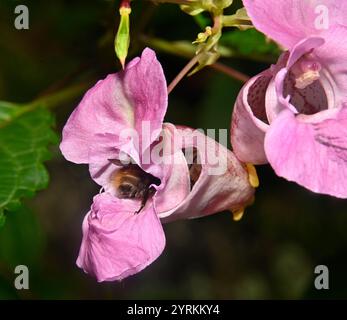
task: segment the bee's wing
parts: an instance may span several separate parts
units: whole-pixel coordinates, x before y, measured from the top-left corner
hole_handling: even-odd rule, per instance
[[[114,164],[118,166],[125,166],[129,164],[127,163],[123,163],[121,160],[117,159],[109,159],[107,160]]]

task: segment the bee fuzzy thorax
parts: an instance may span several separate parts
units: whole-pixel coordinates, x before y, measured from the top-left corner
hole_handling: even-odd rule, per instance
[[[141,207],[136,213],[140,212],[146,204],[147,200],[156,192],[155,188],[151,185],[160,185],[161,181],[157,178],[146,172],[141,169],[138,165],[130,164],[119,169],[112,175],[111,179],[111,183],[114,188],[116,192],[116,196],[121,199],[134,199],[141,200]]]

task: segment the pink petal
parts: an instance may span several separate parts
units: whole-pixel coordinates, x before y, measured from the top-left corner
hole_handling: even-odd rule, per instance
[[[266,154],[277,175],[299,184],[314,192],[326,194],[341,198],[347,198],[347,108],[334,109],[321,112],[313,116],[301,116],[295,117],[293,113],[288,110],[283,111],[279,116],[271,125],[265,139],[265,146]]]
[[[108,134],[102,135],[95,135],[94,138],[95,145],[90,146],[89,159],[89,169],[91,176],[95,182],[101,186],[108,192],[114,195],[116,194],[112,183],[112,177],[115,172],[122,167],[116,164],[113,160],[126,160],[129,162],[124,162],[124,164],[134,161],[138,164],[140,162],[138,154],[133,147],[130,152],[130,156],[126,153],[121,152],[116,146],[118,137],[114,135]]]
[[[291,49],[286,68],[289,69],[304,55],[311,52],[315,49],[320,47],[324,45],[325,41],[323,37],[307,37],[297,42],[294,47]]]
[[[242,0],[252,21],[256,28],[286,48],[291,49],[296,43],[310,35],[318,35],[325,31],[320,21],[320,15],[323,5],[327,8],[329,17],[328,28],[338,23],[345,23],[345,19],[347,12],[347,7],[343,0],[279,0],[273,1],[265,0]]]
[[[108,194],[104,193],[94,197],[94,202],[90,212],[87,215],[83,224],[83,238],[79,255],[77,261],[77,265],[87,273],[95,276],[99,282],[106,281],[121,280],[142,270],[159,257],[165,246],[165,236],[160,222],[153,208],[152,204],[148,202],[145,208],[138,214],[133,214],[139,207],[139,202],[132,200],[120,200]]]
[[[87,92],[79,105],[70,116],[63,130],[63,138],[60,148],[65,157],[72,162],[81,163],[90,163],[90,146],[96,145],[95,136],[107,134],[118,138],[123,129],[133,129],[138,132],[143,141],[142,150],[146,149],[156,137],[151,133],[160,131],[167,106],[167,95],[166,82],[161,65],[157,60],[154,52],[149,49],[145,49],[142,54],[141,59],[137,58],[130,62],[125,71],[110,75],[105,79],[99,82]],[[150,124],[149,134],[143,137],[141,136],[142,122],[147,120]],[[114,141],[116,147],[120,148],[122,143],[125,144],[129,141],[124,141],[119,144]]]
[[[278,94],[276,88],[276,84],[275,80],[278,73],[286,67],[290,54],[288,51],[282,53],[277,62],[276,65],[272,65],[270,69],[272,74],[272,77],[266,89],[265,98],[265,102],[266,116],[268,123],[271,123],[274,117],[276,117],[278,113],[284,109],[285,107],[279,103]]]
[[[186,160],[181,148],[177,149],[175,145],[175,140],[178,133],[174,125],[165,122],[163,129],[163,154],[161,167],[163,171],[161,178],[161,185],[157,188],[157,192],[154,197],[154,202],[156,210],[158,214],[169,211],[180,205],[190,192],[190,181],[188,168]],[[156,160],[154,156],[154,161]]]
[[[285,107],[290,110],[294,113],[300,112],[297,107],[298,107],[293,101],[297,100],[295,96],[284,96],[285,92],[284,87],[285,87],[290,68],[304,55],[321,46],[324,45],[325,42],[323,38],[313,37],[309,37],[304,39],[294,46],[293,50],[290,53],[286,66],[279,70],[275,77],[272,81],[269,86],[269,92],[267,93],[267,97],[270,101],[274,101],[274,99],[269,99],[270,95],[274,95],[277,99],[277,103],[270,103],[266,105],[267,116],[270,123],[275,120],[279,113],[283,111]],[[307,92],[311,92],[313,88],[321,82],[317,82],[317,83],[310,86],[307,90],[303,89],[301,90],[295,89],[298,93],[300,90],[300,96],[307,96]],[[316,93],[315,96],[319,96]]]
[[[330,105],[336,106],[340,105],[346,101],[347,83],[347,66],[346,62],[347,52],[347,45],[346,41],[347,35],[347,26],[336,26],[331,28],[321,35],[326,39],[325,44],[314,50],[314,54],[316,55],[323,66],[323,76],[325,76],[327,80],[326,89],[327,93],[332,92],[332,93],[329,97]],[[347,14],[346,12],[345,19],[346,20]],[[347,6],[347,1],[344,5]]]
[[[142,164],[140,160],[135,162],[145,171],[162,180],[159,186],[154,186],[157,190],[154,199],[157,212],[162,212],[167,211],[179,205],[190,191],[190,184],[188,168],[182,150],[175,147],[175,127],[168,123],[163,125],[163,129],[160,137],[163,137],[162,141],[153,143],[149,151],[148,159],[151,163],[147,165]],[[112,177],[115,173],[121,167],[114,164],[107,160],[110,155],[106,155],[96,164],[91,163],[89,167],[92,178],[108,192],[115,196],[116,192],[112,183]]]
[[[256,164],[262,164],[267,163],[263,145],[264,141],[265,133],[268,127],[265,109],[265,96],[267,88],[272,76],[271,72],[267,70],[248,81],[239,94],[236,102],[234,108],[231,126],[231,141],[234,152],[240,161]]]
[[[133,159],[144,171],[153,175],[161,180],[160,186],[153,186],[158,190],[155,196],[155,200],[157,212],[167,211],[175,207],[186,197],[190,190],[190,185],[188,169],[182,150],[175,147],[175,127],[171,124],[163,124],[163,129],[160,135],[161,140],[154,142],[144,155],[139,159]],[[118,159],[119,155],[111,148],[103,153],[96,154],[93,158],[94,162],[89,165],[89,168],[92,178],[110,194],[117,195],[112,182],[112,177],[120,167],[107,159]],[[146,156],[145,162],[150,164],[142,164]]]
[[[244,207],[252,201],[254,193],[254,189],[249,185],[248,173],[244,167],[237,159],[232,152],[197,130],[185,127],[176,127],[183,138],[183,148],[196,147],[202,160],[201,162],[202,168],[200,175],[189,194],[179,206],[170,211],[158,214],[166,222],[179,219],[196,218],[227,210],[237,210]]]
[[[347,46],[344,45],[344,40],[347,36],[347,28],[342,26],[336,26],[321,34],[322,38],[313,37],[307,38],[299,42],[293,49],[290,54],[287,65],[277,73],[275,80],[270,83],[267,98],[272,94],[279,98],[276,108],[272,103],[267,103],[267,113],[270,124],[285,107],[295,113],[303,113],[308,114],[316,112],[329,108],[334,108],[339,105],[343,104],[346,100],[347,82],[347,67],[344,59],[347,54]],[[293,65],[303,56],[312,52],[311,56],[323,67],[320,73],[320,79],[304,89],[299,89],[295,88],[290,79],[291,75],[290,70]],[[292,87],[288,96],[285,93],[285,87]]]

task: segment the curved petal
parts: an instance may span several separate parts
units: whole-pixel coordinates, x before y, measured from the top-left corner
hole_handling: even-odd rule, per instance
[[[280,56],[276,65],[271,66],[272,77],[267,87],[265,95],[265,108],[266,116],[268,123],[272,123],[273,117],[277,116],[279,110],[283,110],[285,107],[279,103],[278,95],[276,89],[276,76],[281,70],[285,69],[286,65],[287,65],[290,54],[288,51],[284,51]]]
[[[346,62],[347,52],[347,44],[345,39],[347,38],[347,26],[336,26],[329,29],[322,35],[326,40],[325,44],[315,49],[314,54],[318,57],[319,61],[322,65],[322,73],[329,83],[330,86],[326,93],[332,92],[332,95],[330,99],[333,106],[338,106],[347,101],[346,97],[347,87],[347,66]],[[347,6],[347,1],[345,5]]]
[[[347,198],[347,108],[343,108],[324,111],[313,116],[301,116],[295,117],[293,113],[285,109],[271,125],[265,139],[265,148],[268,159],[276,174],[287,179],[287,180],[296,182],[301,185],[314,192],[326,194],[341,198]]]
[[[237,159],[232,152],[197,130],[185,127],[175,127],[183,139],[182,144],[184,148],[195,147],[199,154],[201,169],[200,174],[190,193],[179,206],[170,211],[158,214],[166,222],[179,219],[196,218],[227,210],[236,211],[248,205],[253,200],[254,188],[250,186],[248,173],[244,167]]]
[[[175,142],[177,130],[175,131],[174,125],[167,123],[162,126],[164,127],[160,136],[161,140],[152,144],[148,151],[141,160],[134,162],[146,172],[160,179],[161,183],[160,186],[152,185],[157,191],[154,197],[154,201],[157,212],[162,212],[170,210],[180,204],[190,192],[190,184],[188,168],[184,155],[180,146]],[[112,153],[106,153],[96,164],[90,163],[89,168],[92,178],[109,193],[116,196],[116,191],[112,182],[112,177],[115,173],[121,167],[106,159],[112,159]],[[144,157],[148,157],[145,164],[141,163]]]
[[[153,150],[152,158],[156,165],[160,165],[162,169],[161,184],[157,189],[157,192],[154,197],[154,202],[155,208],[158,214],[169,211],[177,207],[188,195],[190,191],[190,181],[188,167],[186,160],[181,147],[177,140],[179,134],[174,125],[166,122],[163,127],[163,139],[160,147],[159,144],[153,147],[152,152]],[[161,149],[163,154],[160,159],[156,156],[161,154]],[[159,164],[158,160],[162,161]]]
[[[167,123],[163,125],[163,130],[158,138],[142,156],[141,159],[133,159],[137,165],[147,172],[161,180],[160,186],[153,185],[157,190],[155,197],[156,208],[158,212],[167,211],[178,205],[188,194],[190,190],[189,172],[185,158],[180,146],[175,144],[175,127],[171,124]],[[89,166],[91,177],[109,193],[117,195],[112,182],[112,176],[121,167],[111,159],[120,159],[119,154],[121,154],[111,147],[103,152],[97,154],[92,158],[93,162]],[[101,140],[106,137],[100,137]]]
[[[267,103],[267,114],[270,124],[277,116],[285,107],[295,113],[303,113],[307,114],[314,113],[327,108],[334,108],[346,102],[347,82],[347,69],[344,58],[347,54],[347,47],[344,43],[343,39],[347,38],[347,28],[342,26],[335,26],[324,33],[324,38],[310,37],[299,42],[293,49],[289,57],[287,65],[278,72],[274,80],[270,83],[267,98],[272,94],[277,97],[279,103],[275,104]],[[312,52],[313,57],[321,64],[322,68],[319,81],[316,81],[304,89],[295,88],[291,78],[293,75],[290,68],[303,56]],[[291,93],[287,95],[286,91]]]
[[[125,71],[109,75],[103,80],[99,82],[87,92],[79,105],[70,116],[63,130],[63,137],[60,147],[62,152],[67,159],[76,163],[90,163],[90,146],[96,144],[95,137],[99,134],[108,134],[120,137],[123,130],[132,129],[138,133],[139,142],[143,141],[143,145],[133,146],[137,151],[146,149],[156,137],[152,133],[160,130],[167,107],[167,95],[166,82],[161,65],[156,58],[154,51],[147,48],[143,51],[141,59],[137,58],[130,62]],[[120,148],[130,142],[126,140],[118,139],[119,144],[114,146]],[[149,128],[142,134],[143,124],[147,124]]]
[[[130,149],[128,153],[122,152],[117,148],[118,137],[116,135],[108,134],[104,134],[102,135],[98,134],[94,136],[95,144],[90,146],[89,159],[89,171],[93,180],[105,189],[105,190],[113,195],[116,195],[112,182],[112,177],[114,173],[125,165],[133,161],[136,163],[140,162],[138,153],[136,152],[134,148]],[[117,165],[119,161],[121,164]]]
[[[267,163],[267,161],[263,146],[264,142],[265,133],[268,127],[265,109],[265,98],[267,87],[272,77],[270,70],[268,70],[249,80],[238,95],[234,108],[231,124],[231,143],[235,154],[241,161],[256,164],[262,164]]]
[[[287,63],[286,68],[289,69],[304,55],[311,52],[315,49],[319,48],[325,44],[325,41],[323,37],[314,37],[310,36],[303,39],[299,41],[295,45],[290,52]]]
[[[323,88],[321,84],[325,78],[321,79],[318,83],[317,81],[304,89],[299,89],[295,88],[295,92],[286,96],[285,90],[285,86],[289,86],[291,84],[290,77],[290,70],[299,59],[305,55],[325,45],[325,39],[318,37],[309,37],[302,40],[297,44],[294,47],[289,56],[286,66],[279,71],[272,82],[270,82],[268,96],[271,91],[273,95],[277,96],[278,104],[268,104],[266,107],[267,115],[270,123],[286,108],[295,114],[302,111],[299,109],[304,109],[305,103],[300,100],[304,99],[306,101],[308,99],[312,100],[312,95],[314,96],[314,100],[320,98],[322,104],[324,104],[326,98],[325,93],[321,95],[321,90],[317,90]],[[328,104],[332,105],[328,100]]]
[[[273,1],[265,0],[243,0],[244,5],[252,21],[256,28],[289,50],[299,41],[308,36],[319,35],[332,26],[339,23],[345,23],[345,19],[347,12],[347,7],[345,1],[341,0],[279,0]]]
[[[99,282],[106,281],[121,280],[142,270],[154,261],[162,252],[165,246],[165,236],[160,222],[154,210],[153,205],[149,203],[139,214],[133,214],[138,208],[138,202],[131,200],[122,200],[115,198],[108,194],[104,193],[94,197],[94,202],[90,211],[85,218],[83,225],[83,238],[79,255],[77,261],[77,265],[87,273],[95,276]]]

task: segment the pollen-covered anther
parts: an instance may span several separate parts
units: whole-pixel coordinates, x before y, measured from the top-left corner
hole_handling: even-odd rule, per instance
[[[247,171],[249,176],[248,177],[249,182],[252,187],[254,188],[258,188],[259,186],[259,180],[256,169],[254,165],[250,163],[247,163],[246,166]]]
[[[212,28],[209,26],[208,25],[205,29],[205,32],[202,32],[198,34],[197,38],[193,43],[193,44],[204,43],[212,34]]]
[[[295,81],[295,87],[299,89],[304,89],[320,78],[320,76],[321,66],[319,62],[312,60],[307,60],[305,59],[299,63],[300,67],[300,73],[296,72],[297,75]]]
[[[233,220],[236,221],[236,222],[241,220],[244,214],[244,212],[245,208],[241,208],[237,210],[233,210],[232,212],[233,216]]]

